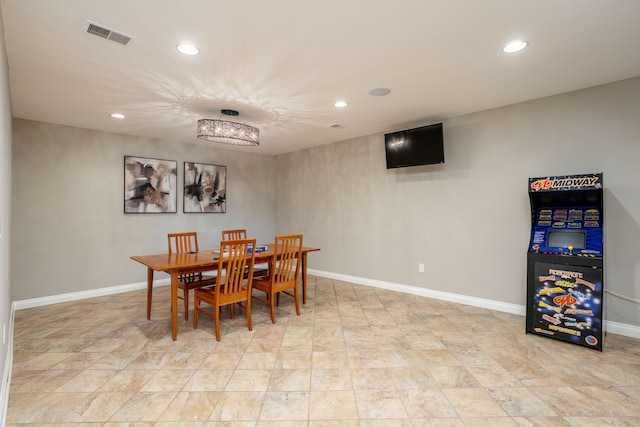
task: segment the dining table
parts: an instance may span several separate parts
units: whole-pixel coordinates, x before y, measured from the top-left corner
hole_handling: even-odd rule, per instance
[[[147,267],[147,319],[151,319],[151,309],[154,272],[163,272],[171,275],[171,298],[172,338],[175,342],[177,338],[178,284],[179,276],[184,274],[195,273],[217,270],[220,256],[217,249],[208,249],[185,253],[165,253],[161,254],[130,256],[132,260],[139,262]],[[302,295],[303,304],[306,304],[307,264],[307,257],[308,253],[321,250],[319,248],[302,246],[301,267]],[[275,244],[257,245],[263,250],[256,250],[254,263],[268,263],[273,257]]]

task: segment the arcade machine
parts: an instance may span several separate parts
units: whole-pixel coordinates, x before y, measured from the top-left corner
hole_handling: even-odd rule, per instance
[[[532,230],[527,259],[527,293],[526,332],[550,337],[602,351],[603,339],[603,269],[604,241],[603,228],[604,222],[602,173],[592,174],[535,178],[529,178],[529,195],[531,207]]]

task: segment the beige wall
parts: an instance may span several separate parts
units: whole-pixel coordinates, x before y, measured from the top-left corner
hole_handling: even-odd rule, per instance
[[[146,268],[128,258],[134,255],[166,252],[168,232],[197,231],[201,248],[213,248],[219,245],[222,228],[245,228],[260,241],[272,241],[275,233],[275,158],[271,157],[193,144],[181,144],[16,119],[13,124],[13,213],[11,254],[12,279],[11,296],[13,301],[141,282],[146,281]],[[123,214],[124,186],[124,155],[174,160],[178,162],[178,214]],[[227,166],[227,213],[182,214],[183,165],[184,161]],[[159,273],[158,278],[169,277]]]
[[[307,244],[321,247],[322,251],[313,255],[312,266],[317,270],[482,298],[525,306],[526,256],[530,230],[530,209],[527,189],[528,177],[599,172],[604,172],[606,208],[606,289],[637,299],[640,297],[640,78],[445,120],[445,164],[386,171],[383,134],[379,134],[283,155],[277,161],[278,228],[291,227],[304,233]],[[637,305],[608,295],[606,299],[606,320],[640,326],[640,309]],[[425,263],[425,273],[418,273],[418,263]]]

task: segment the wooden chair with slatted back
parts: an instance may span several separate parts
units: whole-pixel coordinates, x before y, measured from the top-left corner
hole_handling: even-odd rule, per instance
[[[298,295],[298,279],[300,270],[302,251],[302,243],[303,237],[300,233],[295,235],[288,235],[276,236],[272,258],[270,262],[268,277],[260,279],[254,279],[253,284],[253,288],[266,293],[268,298],[264,299],[254,295],[253,298],[269,304],[272,323],[276,323],[275,309],[274,304],[276,296],[282,293],[292,296],[295,302],[296,314],[300,316],[300,309]]]
[[[247,239],[247,233],[246,229],[235,229],[233,230],[222,230],[222,240],[230,240]],[[254,272],[253,274],[254,278],[259,278],[268,275],[268,266],[265,264],[259,264],[254,267]]]
[[[251,310],[251,299],[253,272],[255,257],[256,239],[243,239],[239,240],[223,240],[220,245],[220,259],[215,287],[211,288],[198,289],[194,290],[194,329],[197,328],[199,312],[214,319],[215,332],[217,341],[221,340],[220,327],[220,308],[225,305],[230,305],[231,309],[237,303],[244,304],[247,318],[248,330],[252,331]],[[201,307],[202,302],[211,305],[213,309],[211,313]],[[244,273],[248,270],[249,274]]]
[[[238,229],[234,230],[223,230],[222,233],[222,240],[234,240],[247,239],[247,234],[246,229]]]
[[[179,275],[178,288],[183,290],[183,295],[178,297],[184,300],[184,304],[185,320],[188,320],[189,304],[189,290],[200,288],[206,286],[214,285],[216,280],[216,276],[206,276],[201,273],[192,273],[188,274]],[[197,236],[197,232],[185,232],[181,233],[168,233],[168,250],[169,254],[176,253],[194,253],[199,251]]]

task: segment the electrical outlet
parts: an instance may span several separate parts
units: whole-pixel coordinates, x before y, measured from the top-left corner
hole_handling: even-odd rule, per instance
[[[425,272],[424,271],[424,265],[423,263],[419,263],[418,266],[418,271],[421,273]]]

